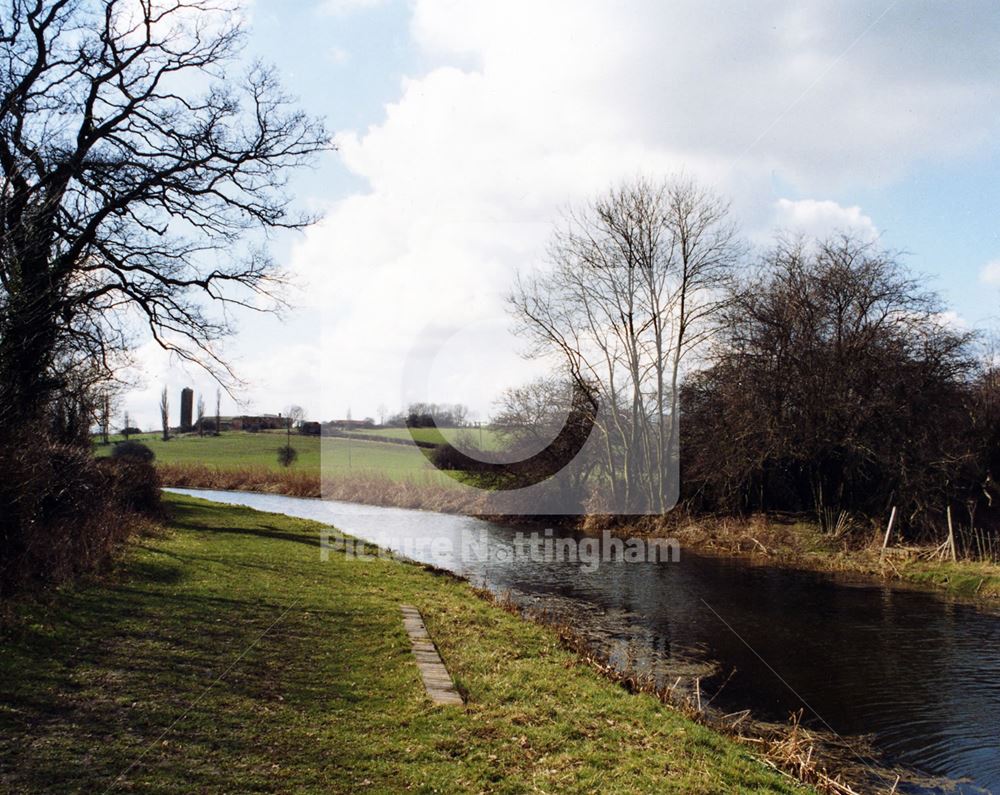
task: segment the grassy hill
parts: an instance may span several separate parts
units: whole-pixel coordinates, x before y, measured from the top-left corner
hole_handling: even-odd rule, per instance
[[[445,428],[441,429],[431,428],[391,428],[382,428],[360,429],[356,432],[376,438],[413,439],[418,441],[439,444],[445,441],[455,442],[461,436],[466,436],[476,445],[487,450],[498,449],[500,445],[500,438],[496,431],[488,428]]]

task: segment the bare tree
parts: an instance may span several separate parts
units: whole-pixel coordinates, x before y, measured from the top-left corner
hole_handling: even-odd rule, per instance
[[[296,405],[291,405],[285,411],[286,437],[286,445],[278,449],[278,460],[281,465],[288,467],[297,459],[297,451],[291,446],[291,433],[294,426],[305,419],[305,413],[303,409]]]
[[[554,355],[579,388],[591,390],[600,409],[599,429],[605,449],[604,467],[616,502],[656,509],[663,506],[667,488],[664,476],[677,444],[677,383],[684,359],[713,333],[729,275],[741,252],[725,202],[688,179],[679,176],[657,184],[641,179],[614,189],[580,211],[570,212],[554,237],[549,254],[551,269],[535,277],[519,279],[509,300],[520,332],[533,343],[533,355]]]
[[[221,388],[217,388],[216,394],[215,413],[215,421],[216,419],[214,435],[219,436],[222,430],[221,423],[221,408],[222,392]]]
[[[197,423],[199,438],[204,435],[205,404],[203,395],[199,395],[196,406],[197,419]]]
[[[124,413],[124,421],[123,434],[126,441],[128,440],[131,432],[131,424],[130,415],[127,409]]]
[[[45,408],[45,422],[42,430],[51,440],[85,448],[91,444],[91,431],[100,414],[100,394],[103,381],[101,374],[95,367],[79,367],[68,371],[62,387]]]
[[[383,403],[378,406],[377,410],[377,414],[379,419],[379,425],[384,427],[386,419],[388,415],[388,407]]]
[[[527,469],[530,476],[532,468],[544,467],[552,460],[563,461],[563,466],[551,477],[560,493],[562,505],[571,505],[571,500],[581,502],[585,498],[584,487],[596,464],[592,457],[578,450],[577,438],[563,433],[574,411],[574,386],[570,381],[547,377],[504,391],[496,403],[497,410],[490,422],[500,444],[500,455],[508,461],[523,461],[534,458],[534,466]],[[586,438],[586,432],[581,428],[578,432]],[[539,457],[540,451],[546,451],[546,455]]]
[[[162,437],[163,441],[168,441],[170,437],[169,430],[169,407],[168,390],[165,385],[161,393],[159,406],[161,419]]]
[[[305,419],[305,412],[303,408],[297,405],[291,405],[286,410],[285,414],[287,443],[290,448],[291,444],[290,439],[291,432],[296,425]]]
[[[271,69],[254,64],[241,76],[235,74],[242,36],[237,10],[210,0],[169,0],[157,3],[128,0],[15,0],[0,22],[0,407],[3,428],[30,422],[59,388],[63,372],[80,361],[93,361],[110,371],[127,351],[134,331],[126,318],[131,312],[160,346],[226,380],[235,377],[211,343],[228,332],[227,315],[212,317],[204,308],[216,302],[258,309],[261,297],[274,299],[282,277],[258,241],[271,228],[302,228],[314,219],[291,213],[286,173],[332,145],[323,124],[294,109]]]
[[[108,445],[110,441],[110,429],[112,418],[112,399],[109,391],[106,389],[102,391],[99,400],[99,422],[102,444]]]

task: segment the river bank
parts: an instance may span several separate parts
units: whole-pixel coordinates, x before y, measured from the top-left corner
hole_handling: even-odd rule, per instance
[[[691,516],[680,511],[666,517],[651,517],[617,528],[617,532],[642,536],[667,535],[677,538],[683,547],[704,554],[741,558],[753,564],[834,573],[862,581],[887,582],[945,594],[962,600],[995,603],[1000,597],[1000,565],[976,560],[945,561],[935,554],[935,545],[890,545],[882,551],[882,530],[876,529],[869,533],[823,533],[817,523],[804,521],[800,517],[758,515],[746,517]],[[591,518],[588,524],[591,528],[601,527],[601,522]]]
[[[690,720],[650,695],[631,695],[563,645],[555,633],[476,597],[469,584],[391,559],[362,560],[337,554],[320,561],[318,523],[171,495],[166,498],[173,517],[162,533],[137,539],[110,580],[60,592],[50,604],[25,605],[17,624],[5,628],[0,655],[0,779],[7,790],[27,793],[133,789],[180,792],[417,791],[797,792],[808,791],[753,756],[745,747]],[[426,699],[399,615],[400,602],[417,605],[467,704],[459,709],[433,707]]]
[[[1000,614],[916,589],[866,583],[798,569],[751,564],[745,559],[685,552],[676,562],[609,561],[593,567],[560,557],[512,554],[518,540],[542,529],[486,521],[466,516],[247,492],[197,491],[189,495],[312,520],[340,528],[373,548],[387,549],[462,577],[562,633],[613,677],[624,676],[663,693],[683,711],[697,705],[700,681],[702,720],[729,715],[721,729],[749,732],[758,740],[761,720],[788,733],[788,717],[807,706],[803,721],[812,736],[825,726],[847,740],[854,764],[903,766],[878,774],[888,790],[898,772],[901,792],[977,792],[1000,788],[1000,757],[995,755],[995,713],[1000,700],[997,660],[981,653],[1000,642]],[[610,544],[568,529],[555,529],[556,546]],[[824,764],[863,782],[841,757],[823,755]],[[929,700],[925,694],[948,690],[955,698]],[[956,680],[965,683],[958,693],[951,689]]]
[[[607,528],[619,536],[675,536],[685,548],[704,554],[743,558],[754,564],[839,573],[878,582],[893,582],[970,600],[992,603],[1000,599],[1000,565],[971,560],[948,561],[928,558],[932,546],[890,547],[883,556],[878,533],[872,532],[866,540],[820,533],[818,525],[793,517],[731,517],[691,516],[678,512],[665,517],[649,517],[627,522],[598,517],[573,518],[569,523],[589,533]],[[255,492],[340,500],[380,506],[427,510],[474,516],[490,515],[485,501],[470,498],[467,491],[452,489],[438,482],[415,479],[396,480],[370,473],[321,480],[318,471],[283,471],[262,467],[222,467],[191,464],[169,464],[158,466],[165,486]]]

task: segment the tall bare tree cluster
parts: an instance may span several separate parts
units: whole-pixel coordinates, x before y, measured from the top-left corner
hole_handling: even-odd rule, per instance
[[[518,281],[509,301],[521,333],[533,342],[535,355],[554,355],[569,378],[592,395],[604,454],[601,466],[614,503],[655,510],[665,506],[675,485],[669,476],[678,441],[677,390],[685,360],[716,331],[726,296],[726,287],[741,251],[727,202],[683,176],[659,182],[639,180],[619,186],[581,210],[570,212],[551,243],[548,271]]]
[[[883,519],[896,506],[900,532],[917,534],[941,526],[950,510],[969,528],[1000,527],[1000,491],[994,479],[1000,463],[1000,355],[980,350],[981,336],[950,324],[943,301],[906,270],[898,256],[871,241],[843,233],[816,240],[788,236],[751,258],[738,238],[725,201],[682,177],[659,182],[639,180],[617,187],[583,209],[570,213],[554,235],[546,271],[518,280],[509,301],[520,333],[532,343],[531,353],[556,358],[559,376],[508,392],[495,422],[519,449],[535,444],[557,424],[562,378],[590,396],[601,455],[577,462],[575,488],[610,492],[614,504],[655,511],[672,504],[671,464],[680,461],[681,496],[690,508],[720,512],[769,511],[805,512],[830,527],[843,527],[844,517]]]

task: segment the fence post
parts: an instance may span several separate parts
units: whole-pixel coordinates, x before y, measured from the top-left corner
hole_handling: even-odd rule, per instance
[[[892,506],[891,512],[887,528],[885,534],[880,556],[880,561],[884,560],[888,543],[889,543],[890,535],[893,527],[897,509],[896,506]]]

